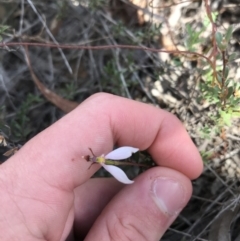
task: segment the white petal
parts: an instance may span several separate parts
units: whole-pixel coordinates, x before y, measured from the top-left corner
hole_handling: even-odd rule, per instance
[[[115,166],[111,165],[100,164],[106,169],[104,170],[106,170],[114,177],[120,182],[121,182],[125,184],[131,184],[135,182],[131,180],[130,180],[127,176],[123,171],[123,170]]]
[[[104,157],[107,159],[116,160],[120,160],[128,158],[134,153],[138,151],[140,149],[136,148],[127,146],[123,147],[121,147],[114,150],[109,153]]]

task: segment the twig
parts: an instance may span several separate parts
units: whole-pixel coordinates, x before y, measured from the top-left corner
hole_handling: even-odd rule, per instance
[[[68,70],[71,75],[73,72],[71,67],[68,62],[67,57],[66,59],[65,55],[62,50],[58,45],[58,43],[54,37],[46,24],[46,23],[38,12],[31,0],[27,0],[27,1],[40,20],[46,30],[46,31],[52,40],[56,45],[56,46],[58,49],[61,55]]]
[[[129,99],[132,99],[132,97],[128,89],[127,84],[124,77],[123,72],[123,70],[120,64],[119,59],[119,50],[118,48],[115,54],[115,57],[117,68],[119,72],[121,81],[122,81],[122,84],[125,90],[126,94]]]
[[[206,225],[205,229],[200,232],[193,240],[194,241],[198,240],[201,235],[202,235],[204,231],[210,227],[214,222],[214,221],[218,219],[221,214],[225,211],[230,209],[234,209],[234,211],[237,206],[238,208],[239,203],[239,195],[234,199],[229,201],[226,206]]]
[[[4,43],[0,43],[0,47],[4,48],[8,47],[17,46],[25,46],[46,47],[54,48],[71,49],[81,49],[90,50],[88,49],[94,50],[118,49],[117,48],[123,49],[142,50],[155,53],[159,53],[160,52],[173,54],[184,55],[196,55],[200,57],[205,59],[213,68],[212,63],[212,62],[209,58],[202,54],[195,52],[188,51],[168,50],[163,50],[155,48],[151,48],[143,46],[129,45],[109,45],[89,46],[84,45],[64,44],[57,44],[50,42],[43,43],[23,42],[2,42]]]
[[[212,37],[213,49],[209,57],[209,58],[213,57],[212,66],[211,64],[213,71],[213,83],[215,78],[216,79],[217,79],[216,62],[216,58],[218,51],[216,40],[216,33],[217,29],[216,25],[213,20],[210,7],[208,0],[204,0],[205,4],[205,6],[206,12],[212,26]]]
[[[19,23],[19,32],[21,36],[22,32],[23,20],[24,14],[24,10],[25,12],[24,5],[24,0],[21,0],[21,15]]]
[[[194,236],[185,232],[180,231],[172,228],[167,229],[170,230],[176,233],[183,235],[183,236],[193,238]],[[198,237],[196,240],[204,241],[208,241],[209,240],[203,239]]]
[[[196,222],[192,224],[188,231],[189,233],[193,231],[196,226],[198,226],[204,216],[205,215],[209,215],[209,212],[213,209],[214,205],[219,203],[219,199],[220,200],[225,197],[227,192],[228,192],[228,189],[226,189],[221,193],[220,193],[218,197],[214,200],[213,201],[204,211],[202,215],[195,221]],[[202,232],[201,230],[201,233],[197,235],[196,239],[194,240],[197,240],[203,232],[205,229],[206,231],[206,226]],[[232,185],[228,188],[230,188],[235,184],[230,184]]]

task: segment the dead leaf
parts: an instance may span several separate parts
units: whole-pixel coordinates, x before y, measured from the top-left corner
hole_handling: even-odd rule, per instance
[[[18,147],[15,147],[11,149],[4,153],[3,155],[7,157],[14,155],[19,149]]]
[[[40,91],[45,97],[48,100],[53,104],[60,109],[65,113],[68,113],[74,109],[79,105],[79,103],[65,99],[55,93],[49,89],[45,87],[37,77],[34,72],[32,68],[29,56],[28,48],[26,47],[25,46],[26,53],[25,51],[25,56],[26,62],[27,64],[33,80],[34,82],[37,86]]]

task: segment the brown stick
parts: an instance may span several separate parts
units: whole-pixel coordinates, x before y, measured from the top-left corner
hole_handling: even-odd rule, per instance
[[[98,50],[115,49],[119,48],[120,49],[125,49],[140,50],[152,52],[156,53],[160,53],[160,52],[173,54],[186,55],[196,55],[200,57],[205,59],[210,65],[212,68],[212,61],[206,56],[202,54],[195,52],[188,51],[168,50],[163,50],[154,48],[144,47],[132,45],[111,45],[91,46],[82,45],[64,44],[56,44],[49,42],[43,43],[23,42],[10,42],[6,43],[0,43],[0,47],[4,48],[14,46],[26,46],[47,47],[53,48],[72,49],[77,49],[94,50]]]

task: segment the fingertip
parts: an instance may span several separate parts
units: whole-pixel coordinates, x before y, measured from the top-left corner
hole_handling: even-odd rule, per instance
[[[183,175],[183,174],[168,168],[156,167],[147,171],[139,176],[132,185],[128,185],[117,194],[102,213],[95,223],[87,237],[86,240],[93,240],[94,236],[99,238],[105,237],[105,240],[119,240],[119,238],[129,240],[159,240],[187,203],[191,197],[192,189],[190,179]]]
[[[202,172],[203,168],[203,164],[202,159],[199,152],[183,125],[177,117],[168,112],[163,111],[163,116],[162,120],[161,125],[154,141],[148,150],[158,165],[171,168],[183,173],[185,175],[191,179],[197,178]]]

